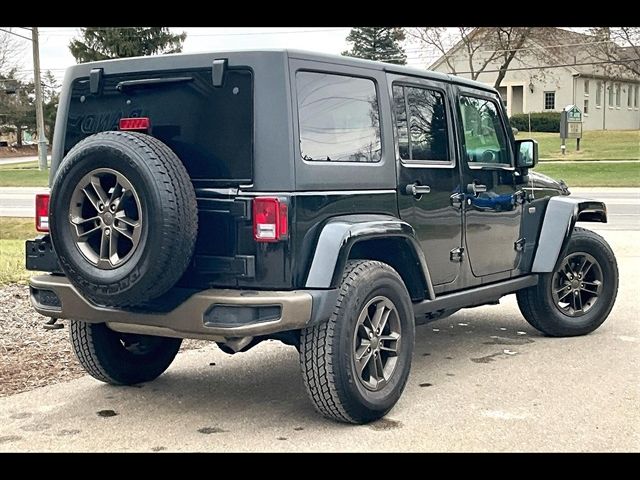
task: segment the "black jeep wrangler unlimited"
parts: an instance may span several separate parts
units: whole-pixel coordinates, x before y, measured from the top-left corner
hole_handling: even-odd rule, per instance
[[[618,270],[612,250],[600,236],[575,226],[577,221],[608,221],[604,203],[571,197],[565,184],[532,172],[537,160],[537,144],[531,140],[515,140],[497,91],[477,82],[421,70],[363,60],[286,50],[171,55],[80,64],[67,70],[56,123],[49,194],[36,199],[37,228],[49,233],[27,243],[27,269],[51,272],[31,278],[31,301],[37,311],[53,320],[69,319],[71,342],[81,364],[95,378],[115,385],[152,381],[170,366],[184,338],[213,340],[227,353],[243,352],[265,339],[277,339],[297,347],[307,392],[320,413],[342,422],[365,423],[384,416],[400,398],[410,371],[416,324],[444,317],[462,308],[497,302],[504,295],[515,293],[524,318],[542,333],[553,336],[583,335],[596,329],[610,314],[618,288]]]

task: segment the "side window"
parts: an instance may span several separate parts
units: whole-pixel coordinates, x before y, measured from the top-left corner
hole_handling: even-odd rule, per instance
[[[399,142],[399,149],[400,157],[405,160],[434,161],[449,161],[447,123],[444,96],[441,92],[424,88],[395,85],[393,89],[394,103],[396,115],[396,125]],[[407,104],[409,111],[407,116]]]
[[[296,75],[300,137],[300,147],[303,159],[310,161],[353,162],[378,162],[381,158],[381,142],[379,112],[375,85],[373,80],[342,75],[300,71]]]
[[[508,145],[496,105],[492,100],[467,96],[461,96],[459,101],[463,127],[466,156],[469,163],[498,164],[510,164]]]

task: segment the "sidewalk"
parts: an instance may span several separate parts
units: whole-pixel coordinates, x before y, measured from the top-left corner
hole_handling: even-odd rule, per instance
[[[34,162],[38,160],[38,156],[23,156],[21,157],[10,157],[0,158],[0,165],[5,165],[21,163]],[[51,155],[48,155],[47,159],[50,164],[51,159]]]
[[[568,164],[566,163],[576,164],[587,163],[585,164],[599,163],[597,164],[604,163],[610,164],[623,163],[640,163],[640,159],[636,159],[634,160],[539,160],[539,164]]]

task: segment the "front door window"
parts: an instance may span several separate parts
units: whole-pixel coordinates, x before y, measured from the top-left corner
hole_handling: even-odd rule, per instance
[[[493,101],[482,98],[467,96],[461,96],[460,105],[463,127],[466,158],[470,165],[477,164],[499,164],[510,165],[509,152],[505,134],[496,105]]]

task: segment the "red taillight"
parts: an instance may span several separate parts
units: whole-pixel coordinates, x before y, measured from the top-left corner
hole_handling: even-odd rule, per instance
[[[276,198],[272,197],[258,197],[253,200],[253,217],[254,239],[259,242],[276,242],[285,238],[288,233],[288,224],[287,205]]]
[[[119,130],[126,131],[148,131],[150,126],[150,119],[147,117],[134,117],[132,118],[121,118],[119,122]]]
[[[35,211],[35,222],[36,230],[40,232],[49,232],[49,222],[48,215],[50,194],[36,194]]]

